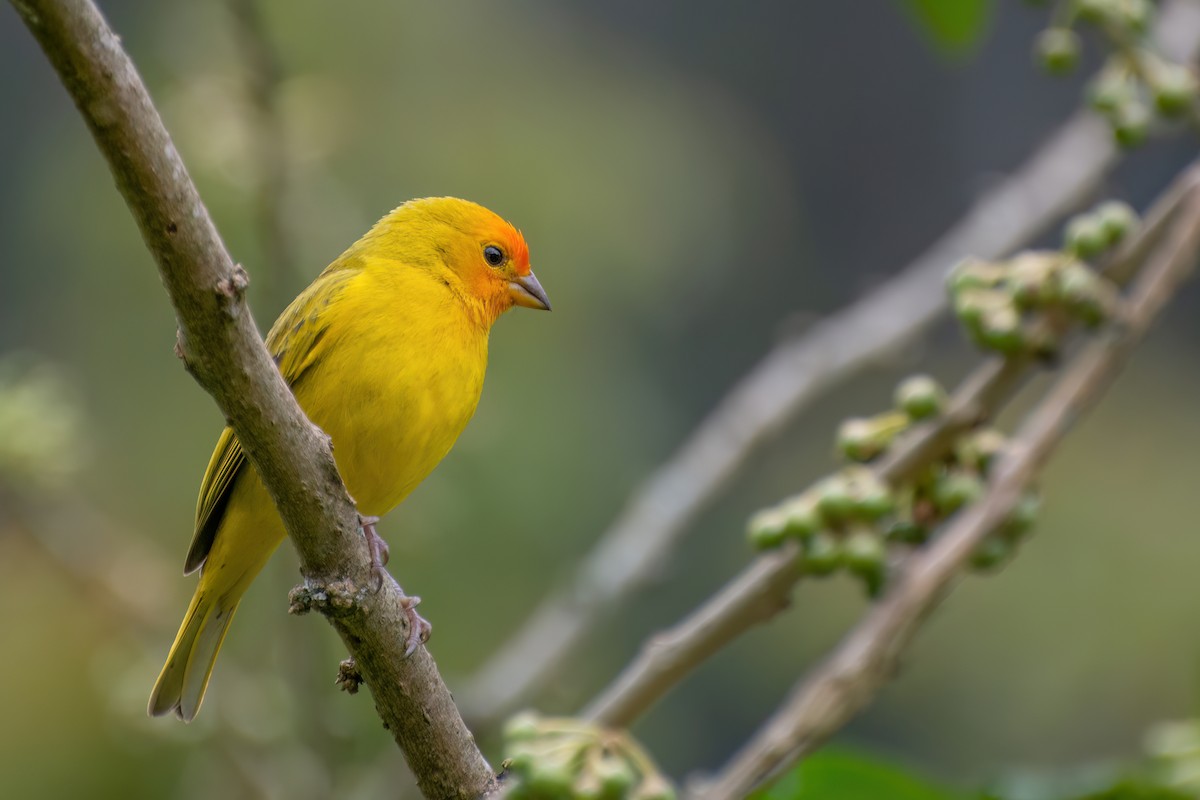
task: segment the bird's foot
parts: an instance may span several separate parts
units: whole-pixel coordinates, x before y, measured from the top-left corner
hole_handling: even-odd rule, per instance
[[[418,646],[424,644],[429,639],[433,626],[416,611],[416,607],[421,601],[421,597],[402,595],[401,603],[408,618],[409,624],[409,631],[406,646],[405,656],[411,656]]]
[[[387,575],[385,568],[389,558],[389,548],[386,542],[377,532],[375,526],[379,521],[379,517],[365,517],[360,515],[359,522],[366,541],[371,564],[374,591],[378,591],[382,586]]]
[[[380,591],[386,578],[395,581],[385,569],[389,557],[389,547],[376,530],[375,526],[380,518],[360,516],[360,526],[367,543],[373,577],[374,591]],[[416,611],[416,607],[421,601],[420,596],[406,596],[401,588],[401,603],[409,623],[409,631],[406,643],[405,655],[410,656],[418,646],[423,644],[429,639],[433,626]]]

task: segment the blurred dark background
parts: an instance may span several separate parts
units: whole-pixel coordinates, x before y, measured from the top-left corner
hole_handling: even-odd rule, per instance
[[[489,382],[478,415],[442,468],[380,527],[392,544],[392,566],[437,628],[430,647],[452,687],[460,686],[589,546],[640,480],[675,447],[732,382],[787,330],[851,301],[902,267],[1077,108],[1083,79],[1048,79],[1031,65],[1030,48],[1046,12],[999,1],[978,48],[946,56],[893,3],[639,2],[632,0],[336,4],[270,0],[254,5],[280,73],[272,95],[284,140],[264,152],[244,15],[231,4],[113,0],[102,6],[143,74],[232,253],[252,274],[250,301],[264,331],[289,298],[382,214],[409,197],[452,193],[485,203],[523,229],[555,313],[508,315],[494,331]],[[0,418],[51,417],[52,458],[0,496],[17,514],[0,515],[0,712],[0,794],[15,797],[381,797],[408,785],[400,758],[364,696],[342,697],[331,684],[342,649],[328,626],[285,614],[296,558],[286,546],[241,606],[200,718],[192,726],[144,718],[145,700],[194,584],[177,574],[189,539],[196,491],[222,418],[173,357],[174,322],[151,261],[83,124],[17,15],[5,4],[0,24],[0,377],[33,374],[44,391],[0,406]],[[1196,487],[1199,303],[1193,289],[1171,309],[1116,390],[1064,445],[1045,478],[1046,512],[1036,537],[999,577],[968,578],[922,633],[902,675],[841,737],[968,788],[1012,766],[1054,766],[1132,754],[1152,721],[1194,713],[1198,682]],[[627,660],[647,634],[674,621],[752,558],[741,533],[746,515],[827,471],[837,419],[886,407],[894,381],[917,366],[953,382],[975,359],[950,325],[821,401],[748,469],[673,558],[660,584],[600,631],[538,703],[545,711],[575,711]],[[844,578],[801,586],[793,610],[717,657],[635,728],[671,775],[718,766],[772,709],[788,686],[865,608],[858,585]],[[1107,189],[1141,208],[1197,150],[1193,139],[1158,140],[1127,158]],[[259,208],[272,169],[283,169],[283,227],[274,245]]]

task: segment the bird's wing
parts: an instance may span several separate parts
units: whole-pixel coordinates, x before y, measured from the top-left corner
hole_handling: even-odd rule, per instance
[[[357,272],[345,269],[330,269],[325,272],[288,307],[273,326],[266,340],[267,347],[285,381],[293,391],[310,369],[319,359],[329,326],[329,314],[324,313]],[[230,498],[235,480],[248,464],[241,444],[232,428],[226,427],[221,433],[204,476],[197,503],[195,532],[185,563],[185,574],[190,573],[202,565],[210,552]]]

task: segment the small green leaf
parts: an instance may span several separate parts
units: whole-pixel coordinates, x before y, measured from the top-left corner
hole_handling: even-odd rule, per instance
[[[901,0],[902,5],[910,17],[945,56],[960,57],[969,54],[981,40],[991,18],[993,0]]]
[[[841,750],[827,750],[806,759],[782,777],[771,787],[751,795],[751,800],[956,800],[964,796],[933,785],[892,763],[864,754]]]

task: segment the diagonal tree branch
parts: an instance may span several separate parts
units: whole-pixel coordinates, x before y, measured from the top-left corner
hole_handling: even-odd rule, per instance
[[[947,593],[982,540],[1006,519],[1026,488],[1073,425],[1101,398],[1156,317],[1195,267],[1200,247],[1200,175],[1194,168],[1186,174],[1187,192],[1165,242],[1153,253],[1137,279],[1119,320],[1082,350],[1023,425],[1009,452],[999,460],[985,499],[963,511],[931,546],[912,557],[893,588],[824,662],[796,686],[789,699],[713,781],[700,788],[695,796],[704,800],[732,800],[742,796],[817,746],[859,711],[896,672],[901,656],[927,616]]]
[[[135,68],[91,0],[12,0],[13,5],[48,57],[88,125],[156,261],[179,322],[178,353],[201,386],[213,396],[237,434],[276,503],[298,553],[310,600],[325,613],[350,651],[373,694],[378,711],[404,753],[426,797],[480,797],[493,785],[493,774],[460,717],[431,657],[423,647],[404,659],[408,622],[394,581],[375,594],[363,589],[371,585],[369,560],[358,529],[357,512],[340,479],[327,437],[303,415],[268,355],[245,302],[246,272],[231,260]]]

